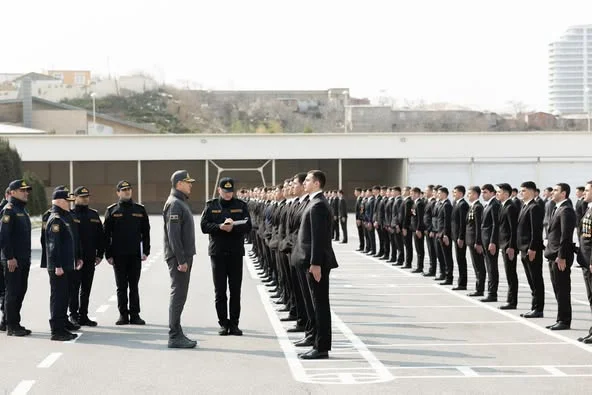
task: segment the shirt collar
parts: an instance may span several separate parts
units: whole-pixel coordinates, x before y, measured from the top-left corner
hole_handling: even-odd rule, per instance
[[[568,200],[566,199],[563,200],[557,203],[555,207],[558,208],[565,202]]]
[[[319,194],[324,193],[322,192],[324,191],[320,190],[315,192],[311,194],[310,195],[309,200],[311,200]]]

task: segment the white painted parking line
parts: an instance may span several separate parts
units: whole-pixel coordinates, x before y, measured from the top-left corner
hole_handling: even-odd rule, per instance
[[[116,302],[117,300],[117,295],[112,295],[109,299],[108,301],[111,302]]]
[[[107,311],[109,309],[110,305],[108,305],[104,304],[104,305],[99,306],[99,308],[97,308],[96,312],[99,313],[103,313]]]
[[[478,376],[478,373],[477,373],[469,367],[465,366],[460,366],[455,368],[465,376],[470,377],[474,377]]]
[[[563,342],[510,342],[488,343],[439,343],[433,342],[431,343],[406,343],[384,344],[367,344],[367,347],[372,348],[412,347],[462,347],[495,346],[512,346],[535,345],[569,345],[569,343]]]
[[[259,279],[259,277],[254,266],[254,264],[251,260],[251,262],[249,262],[249,258],[247,258],[246,255],[243,259],[243,264],[245,264],[246,265],[250,275],[252,279],[257,280]]]
[[[374,304],[354,304],[356,305],[348,304],[342,304],[332,303],[332,306],[336,307],[359,308],[367,308],[369,307],[375,309],[381,308],[398,309],[421,309],[419,308],[428,309],[432,308],[453,309],[470,309],[477,308],[480,306],[466,305],[404,305],[406,306],[398,305],[392,305],[382,306]]]
[[[24,380],[19,383],[11,393],[11,395],[26,395],[31,389],[35,383],[35,380]]]
[[[551,375],[556,376],[566,376],[568,375],[556,367],[552,366],[544,366],[543,369],[551,374]]]
[[[592,370],[592,365],[480,365],[472,366],[471,364],[470,368],[473,369],[526,369],[531,368],[540,369],[544,369],[548,367],[561,368],[591,368]],[[394,370],[429,370],[452,369],[456,369],[459,367],[452,367],[448,365],[418,366],[415,365],[411,366],[397,366],[389,367],[389,369]]]
[[[58,352],[54,352],[47,356],[37,367],[40,368],[48,368],[52,366],[63,354],[64,353]]]
[[[440,293],[368,293],[370,294],[365,294],[363,295],[372,296],[442,296],[442,294]]]
[[[549,336],[568,343],[585,351],[592,353],[592,348],[575,340],[557,333],[557,331],[552,331],[540,326],[533,322],[523,318],[514,315],[505,311],[466,296],[439,285],[435,284],[432,286],[436,287],[457,297],[470,302],[476,305],[517,321],[524,325],[536,330]]]
[[[518,324],[521,322],[513,321],[504,321],[498,320],[500,321],[413,321],[401,322],[397,321],[381,322],[348,322],[349,325],[366,325],[370,326],[375,325],[387,325],[387,326],[424,324],[437,325],[478,325],[501,324]]]

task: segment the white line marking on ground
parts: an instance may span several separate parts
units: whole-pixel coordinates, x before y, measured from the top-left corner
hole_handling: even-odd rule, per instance
[[[379,263],[384,266],[393,269],[392,262],[388,262],[386,261],[373,258],[363,253],[354,251],[354,253],[355,253],[376,263]],[[399,273],[403,273],[407,276],[414,276],[414,274],[408,271],[406,271],[400,270]]]
[[[11,393],[11,395],[25,395],[28,393],[35,383],[35,380],[24,380],[19,383]]]
[[[454,295],[457,297],[470,302],[501,315],[519,322],[526,326],[536,330],[549,336],[568,343],[584,351],[592,353],[592,347],[579,343],[578,341],[559,334],[555,331],[551,331],[523,318],[514,315],[466,296],[439,285],[435,284],[433,286],[441,289],[444,291]]]
[[[503,321],[498,321],[419,321],[399,322],[395,321],[383,322],[348,322],[348,325],[403,325],[426,324],[452,325],[456,324],[463,325],[471,325],[506,324],[517,324],[520,322],[514,321]]]
[[[112,295],[109,299],[108,301],[111,302],[116,302],[117,300],[117,295]]]
[[[478,376],[478,373],[474,371],[469,367],[465,366],[460,366],[455,368],[465,376],[471,377],[475,377]]]
[[[565,342],[510,342],[488,343],[462,343],[406,343],[384,344],[368,344],[367,346],[370,348],[381,348],[404,347],[455,347],[459,346],[463,347],[480,346],[510,346],[533,345],[570,345]]]
[[[477,368],[494,369],[515,369],[534,368],[538,368],[543,369],[552,365],[479,365],[477,366],[469,366],[473,369]],[[389,367],[389,369],[394,370],[410,370],[417,369],[421,370],[426,369],[454,369],[458,368],[447,365],[424,366],[416,365],[418,366],[397,366]],[[557,368],[592,368],[592,365],[553,365],[551,366]]]
[[[566,376],[568,375],[556,367],[552,366],[543,366],[542,368],[549,373],[554,376]]]
[[[55,352],[50,354],[36,367],[41,368],[48,368],[52,366],[63,354],[64,353],[59,352]]]
[[[252,279],[256,280],[259,279],[259,276],[258,276],[253,262],[246,261],[251,259],[243,256],[243,263],[246,264],[248,270]]]
[[[99,306],[96,311],[96,313],[103,313],[107,311],[109,309],[110,305],[108,305],[104,304],[104,305]]]
[[[496,378],[494,379],[507,378],[513,379],[522,378],[554,378],[559,377],[548,374],[518,374],[514,375],[508,374],[503,374],[499,375],[495,374],[493,375],[479,375],[475,376],[453,375],[434,375],[430,376],[426,375],[406,376],[395,376],[396,380],[405,379],[463,379],[474,378],[481,379],[485,378],[489,379]],[[561,377],[592,377],[592,374],[567,374]]]
[[[476,308],[480,306],[464,305],[410,305],[406,306],[392,305],[386,305],[380,306],[373,304],[354,304],[356,305],[348,304],[332,304],[332,306],[340,307],[353,308],[365,308],[370,307],[380,309],[378,308],[399,309],[412,309],[427,308],[425,309],[434,308],[441,308],[445,309],[450,308],[457,309]]]

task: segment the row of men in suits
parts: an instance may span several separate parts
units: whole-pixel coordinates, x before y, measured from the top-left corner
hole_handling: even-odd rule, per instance
[[[508,284],[506,303],[498,308],[506,310],[516,309],[518,302],[517,260],[519,255],[532,293],[530,311],[520,315],[526,318],[543,318],[544,304],[544,281],[542,272],[543,258],[548,262],[551,281],[558,305],[557,323],[549,326],[551,330],[569,329],[572,319],[570,294],[571,290],[570,269],[576,257],[583,270],[589,302],[592,310],[592,280],[590,263],[592,251],[592,209],[588,210],[588,202],[592,201],[591,184],[576,188],[577,201],[575,208],[570,199],[570,186],[564,183],[545,189],[542,199],[534,181],[521,183],[520,192],[506,183],[494,185],[473,186],[468,189],[461,185],[455,186],[451,195],[447,187],[428,185],[423,192],[418,188],[383,187],[375,186],[368,190],[356,189],[356,221],[360,243],[358,250],[405,268],[412,268],[414,245],[417,265],[413,272],[435,277],[443,285],[453,285],[455,261],[459,279],[453,290],[467,290],[467,248],[471,259],[476,278],[475,290],[468,295],[481,298],[482,302],[497,302],[499,281],[498,260],[501,255]],[[429,270],[424,274],[424,248],[427,244],[429,259]],[[574,231],[577,227],[580,248],[573,243]],[[580,340],[592,343],[592,336]],[[542,241],[546,234],[547,244]]]
[[[314,170],[307,173],[299,173],[274,188],[255,188],[247,202],[253,225],[251,239],[254,245],[250,255],[256,264],[263,282],[269,287],[279,311],[288,313],[281,321],[294,321],[295,325],[286,331],[291,332],[303,332],[304,337],[293,344],[298,347],[313,347],[308,351],[298,355],[303,359],[321,359],[328,358],[332,340],[331,331],[331,318],[329,298],[329,273],[338,266],[331,243],[335,239],[334,228],[338,226],[335,216],[341,217],[339,205],[331,209],[331,203],[342,202],[336,194],[322,192],[326,181],[324,172]]]

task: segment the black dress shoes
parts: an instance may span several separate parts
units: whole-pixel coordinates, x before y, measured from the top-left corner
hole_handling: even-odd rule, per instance
[[[426,273],[421,274],[425,277],[435,277],[435,273],[431,273],[429,272],[427,273]]]
[[[480,297],[484,295],[484,293],[482,292],[474,291],[476,292],[469,293],[468,296],[473,297]]]
[[[301,340],[294,343],[294,346],[297,347],[310,347],[314,345],[314,339],[312,338],[305,338]]]
[[[570,325],[567,324],[562,322],[557,322],[556,324],[549,327],[548,329],[553,330],[568,330],[570,329]]]
[[[297,319],[297,317],[295,316],[286,316],[288,317],[284,317],[280,318],[280,321],[285,322],[292,321],[296,321]]]
[[[510,304],[508,304],[510,303],[499,306],[500,311],[501,310],[514,310],[518,307],[516,305]]]
[[[543,312],[541,311],[536,311],[534,310],[528,313],[520,314],[521,317],[526,318],[543,318],[544,316]]]
[[[485,303],[490,302],[497,302],[497,298],[496,296],[488,295],[488,296],[482,299],[480,299],[480,301]]]
[[[435,277],[434,280],[435,281],[441,281],[445,280],[445,277],[443,276],[437,276],[439,277]]]
[[[304,326],[300,326],[296,325],[295,327],[290,328],[285,331],[289,333],[305,332],[305,328]]]
[[[411,273],[423,273],[423,269],[417,268],[413,270],[412,269]]]
[[[305,360],[327,359],[329,358],[328,352],[322,352],[314,349],[306,353],[299,355],[299,358]]]
[[[453,287],[452,290],[457,291],[462,291],[460,290],[464,291],[467,290],[467,287],[465,286],[456,286],[458,287]]]
[[[451,285],[453,284],[452,280],[447,280],[445,281],[440,283],[440,285]]]

